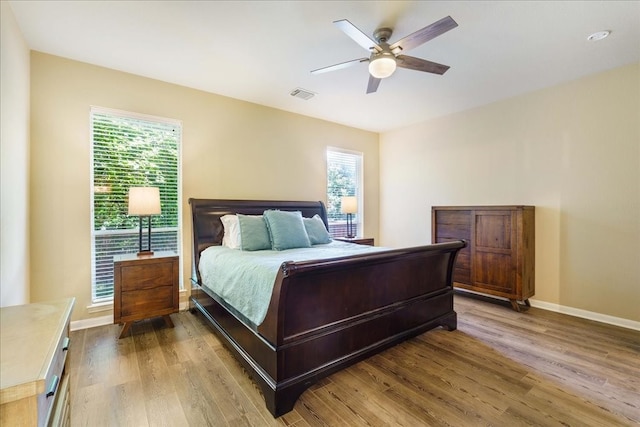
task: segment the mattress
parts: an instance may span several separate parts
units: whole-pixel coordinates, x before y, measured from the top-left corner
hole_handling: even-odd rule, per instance
[[[315,245],[309,248],[299,248],[280,251],[272,250],[244,251],[223,246],[212,246],[203,251],[200,256],[199,269],[203,285],[240,313],[256,326],[261,324],[266,315],[278,271],[283,263],[289,261],[300,261],[323,260],[383,251],[387,248],[356,244],[334,240],[330,244]]]

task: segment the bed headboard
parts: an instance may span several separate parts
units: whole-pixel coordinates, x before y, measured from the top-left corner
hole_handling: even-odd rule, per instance
[[[238,200],[204,199],[189,198],[189,202],[191,206],[193,234],[192,273],[192,280],[197,280],[200,284],[200,276],[197,268],[201,252],[208,247],[214,245],[221,245],[224,231],[220,217],[229,214],[261,215],[265,210],[272,209],[287,211],[300,211],[304,217],[313,217],[316,213],[320,216],[328,230],[327,213],[323,202],[297,201]]]

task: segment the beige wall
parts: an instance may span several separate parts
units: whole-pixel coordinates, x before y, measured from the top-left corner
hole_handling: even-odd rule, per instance
[[[640,69],[636,64],[491,105],[382,134],[378,153],[378,135],[289,113],[35,52],[31,56],[31,257],[38,260],[24,276],[31,275],[31,300],[36,301],[74,295],[78,299],[73,320],[92,318],[85,308],[90,304],[89,107],[95,105],[183,120],[183,278],[188,285],[191,231],[187,199],[193,197],[254,198],[324,200],[325,167],[323,154],[327,145],[362,151],[365,156],[365,234],[390,247],[430,243],[430,209],[431,205],[502,204],[532,204],[536,206],[536,300],[640,322],[640,262]]]
[[[30,64],[29,49],[20,31],[8,1],[0,3],[0,39],[1,43],[0,58],[0,95],[1,101],[0,132],[0,260],[0,307],[29,303],[29,191],[29,112]]]
[[[431,242],[430,209],[434,205],[528,204],[536,206],[536,289],[535,300],[640,322],[640,65],[634,64],[559,86],[382,134],[380,152],[381,164],[380,227],[382,244],[393,246],[411,245]]]
[[[90,143],[89,112],[92,105],[183,120],[182,154],[183,276],[186,285],[190,276],[191,232],[188,198],[239,198],[306,200],[326,200],[326,175],[325,150],[328,145],[364,152],[364,169],[366,236],[378,237],[378,134],[359,130],[282,111],[32,51],[31,62],[31,148],[31,256],[36,262],[31,262],[32,300],[37,301],[75,295],[77,299],[73,320],[92,318],[86,308],[90,303],[91,260],[90,215]]]

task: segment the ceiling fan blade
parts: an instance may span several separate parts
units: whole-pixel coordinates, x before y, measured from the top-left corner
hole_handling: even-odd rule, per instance
[[[367,89],[367,94],[376,92],[381,81],[381,79],[373,77],[372,75],[369,75],[369,79]]]
[[[413,33],[394,43],[390,47],[391,51],[397,54],[402,51],[406,51],[416,47],[450,30],[458,26],[458,24],[449,16],[448,16],[436,22]]]
[[[370,52],[374,50],[379,53],[382,49],[377,43],[356,27],[349,21],[345,19],[342,20],[334,21],[334,24],[361,46],[366,50]]]
[[[413,70],[426,72],[443,75],[450,67],[449,66],[437,63],[414,57],[403,55],[399,55],[396,57],[397,61],[397,66],[400,67]]]
[[[369,61],[369,58],[361,58],[325,67],[310,71],[313,74],[318,74],[337,70],[341,69],[346,68],[355,64]]]

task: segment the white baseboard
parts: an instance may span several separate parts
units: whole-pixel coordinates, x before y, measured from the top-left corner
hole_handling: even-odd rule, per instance
[[[640,331],[640,322],[589,311],[547,302],[531,299],[529,299],[531,306],[542,309],[556,312],[603,323],[621,327]],[[485,294],[465,289],[460,289],[456,288],[456,292],[473,294],[488,298],[504,300],[505,301],[510,301],[506,298]]]
[[[109,315],[79,320],[70,322],[70,327],[71,331],[86,329],[106,325],[113,324],[113,314]]]
[[[536,300],[530,299],[531,306],[542,309],[552,311],[607,324],[640,331],[640,322],[589,311]],[[104,316],[70,322],[70,328],[72,331],[113,324],[113,314]],[[189,306],[188,301],[180,302],[180,311],[186,311]]]
[[[589,311],[547,302],[530,299],[531,306],[542,309],[556,312],[603,323],[621,327],[640,331],[640,322]]]

